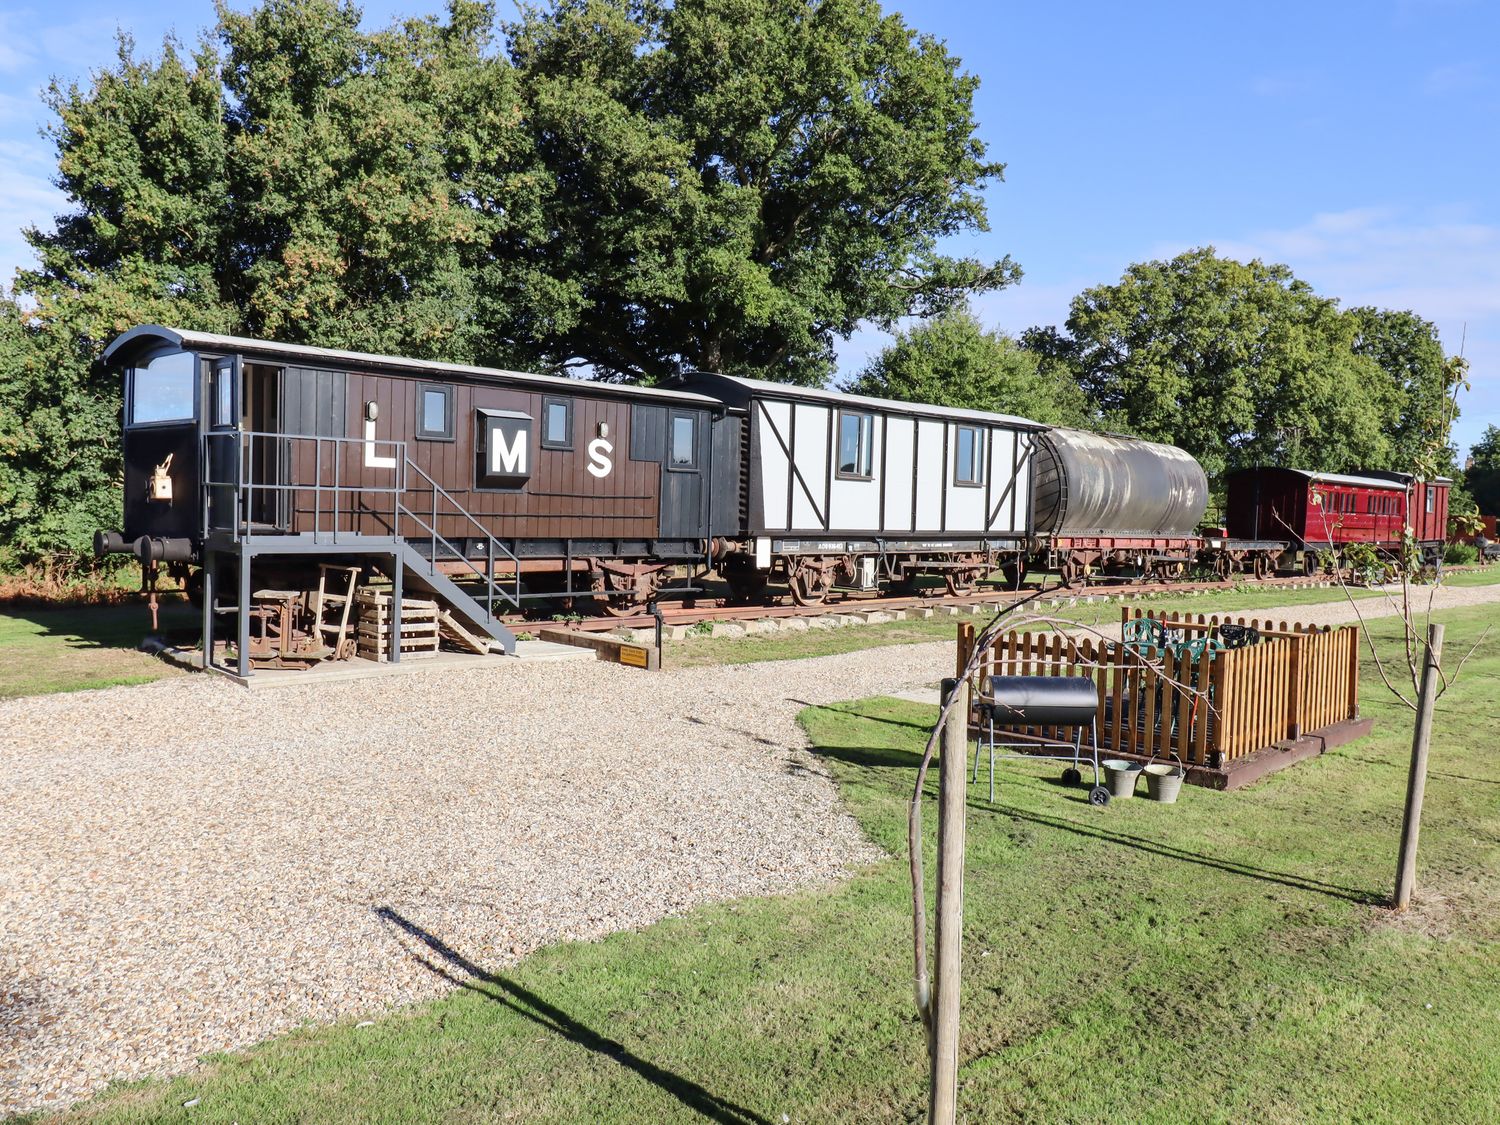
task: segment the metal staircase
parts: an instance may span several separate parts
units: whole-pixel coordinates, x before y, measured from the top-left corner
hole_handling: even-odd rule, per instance
[[[482,635],[512,654],[517,639],[498,614],[521,608],[519,560],[481,522],[407,455],[406,442],[223,429],[204,434],[203,525],[206,551],[239,555],[245,567],[257,555],[364,555],[391,578],[398,592],[406,581],[437,598],[461,624],[457,631]],[[440,520],[461,525],[473,553],[465,553],[439,532]],[[368,484],[370,467],[393,472],[390,483]],[[503,579],[496,576],[497,563],[509,572]],[[274,457],[275,472],[265,472]],[[290,510],[300,504],[294,521]]]
[[[402,452],[404,489],[396,497],[395,537],[401,546],[401,558],[408,577],[449,605],[452,611],[499,643],[509,652],[514,652],[515,636],[496,616],[496,606],[520,609],[520,569],[516,556],[490,533],[486,527]],[[436,530],[441,516],[460,517],[484,544],[484,556],[478,560],[458,550]],[[439,565],[439,559],[464,564],[464,584],[445,574]],[[514,586],[504,586],[495,578],[495,562],[509,562]],[[431,498],[424,515],[410,506],[407,500],[425,492]],[[415,525],[419,535],[403,534],[404,524]],[[428,548],[425,555],[414,544],[425,540]],[[421,483],[411,485],[414,477]]]

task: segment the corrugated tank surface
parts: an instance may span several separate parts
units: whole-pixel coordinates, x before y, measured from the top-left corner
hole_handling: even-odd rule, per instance
[[[1036,533],[1066,536],[1189,536],[1198,528],[1208,501],[1208,485],[1205,472],[1192,456],[1177,447],[1135,439],[1058,427],[1038,435],[1033,508]]]

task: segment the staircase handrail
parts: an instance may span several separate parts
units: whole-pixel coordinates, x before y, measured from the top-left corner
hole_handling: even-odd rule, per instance
[[[516,609],[521,607],[520,591],[521,571],[518,557],[494,537],[482,523],[408,456],[404,458],[405,474],[415,474],[426,482],[426,489],[417,486],[416,491],[432,491],[432,511],[430,524],[402,501],[401,496],[414,489],[408,478],[403,483],[402,493],[396,498],[397,512],[396,535],[400,537],[400,516],[405,515],[429,536],[429,558],[436,572],[439,545],[462,562],[473,572],[484,579],[486,588],[486,612],[490,619],[494,618],[493,599],[497,594]],[[486,544],[487,568],[482,571],[466,553],[457,550],[437,529],[439,497],[453,510],[445,514],[460,516],[482,536]],[[514,593],[495,582],[494,568],[497,553],[512,563],[515,584]]]

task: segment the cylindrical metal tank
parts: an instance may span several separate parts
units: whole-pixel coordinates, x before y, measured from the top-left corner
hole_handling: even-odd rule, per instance
[[[1038,435],[1033,493],[1034,532],[1062,536],[1183,537],[1194,534],[1209,501],[1206,473],[1191,455],[1176,447],[1126,437],[1056,427]]]

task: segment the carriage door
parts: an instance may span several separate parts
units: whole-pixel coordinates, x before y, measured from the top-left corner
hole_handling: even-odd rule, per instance
[[[234,356],[214,360],[211,368],[206,418],[208,465],[208,529],[227,529],[233,527],[235,516],[235,491],[239,476],[240,439],[239,432],[242,413],[242,367],[240,357]]]
[[[706,537],[704,474],[709,460],[709,429],[707,415],[697,410],[668,409],[666,413],[666,427],[663,465],[660,533],[663,538],[697,539]]]
[[[286,440],[278,435],[285,432],[281,415],[283,374],[281,368],[251,364],[243,369],[244,395],[244,429],[251,435],[246,438],[245,471],[247,481],[256,486],[249,490],[249,519],[261,528],[283,530],[287,527],[288,496],[279,486],[287,479],[288,453]]]

